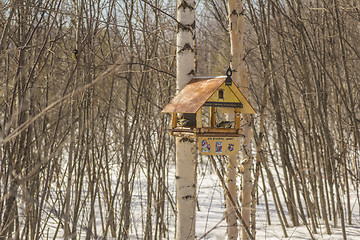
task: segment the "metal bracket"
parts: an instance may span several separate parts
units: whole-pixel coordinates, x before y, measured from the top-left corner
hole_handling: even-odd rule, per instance
[[[232,80],[231,75],[232,77],[232,71],[230,67],[231,66],[229,66],[226,72],[226,76],[227,76],[225,81],[225,85],[227,86],[231,86],[232,84]]]

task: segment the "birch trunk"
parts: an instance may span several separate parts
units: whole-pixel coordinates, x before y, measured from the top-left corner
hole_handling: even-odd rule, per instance
[[[189,239],[195,239],[195,229],[196,185],[196,164],[197,158],[195,141],[193,139],[178,137],[176,140],[176,190],[177,194],[176,198],[177,202],[176,240]],[[194,74],[194,44],[195,12],[195,0],[179,0],[177,3],[177,18],[178,22],[177,43],[177,77],[176,86],[178,92],[190,81]]]
[[[229,193],[234,201],[237,202],[237,193],[238,195],[236,179],[237,173],[238,159],[238,155],[231,155],[229,156],[228,157],[227,178],[227,185],[229,192]],[[237,239],[238,233],[238,228],[237,217],[235,211],[235,210],[232,205],[229,198],[227,196],[226,201],[227,223],[227,230],[228,240]]]
[[[195,214],[196,202],[196,147],[194,139],[187,138],[176,138],[176,188],[177,192],[176,196],[177,200],[177,213],[176,236],[176,240],[191,239],[195,239],[195,226],[196,218]]]
[[[245,96],[247,96],[247,89],[248,85],[247,78],[247,74],[244,59],[244,47],[243,43],[244,29],[244,23],[245,21],[243,13],[243,6],[241,0],[228,0],[229,23],[229,27],[231,46],[231,67],[233,71],[233,79],[240,87]],[[241,199],[242,203],[241,212],[244,222],[246,226],[242,226],[242,230],[241,233],[242,239],[250,239],[245,229],[250,226],[251,193],[252,188],[251,177],[251,173],[252,159],[250,145],[251,136],[250,121],[250,116],[246,115],[243,115],[244,122],[243,127],[244,142],[243,145],[243,153],[242,153],[244,172],[242,176],[242,195]],[[228,239],[237,239],[237,232],[233,231],[229,231],[232,227],[233,224],[238,224],[228,221]],[[236,179],[229,179],[229,180],[236,181]],[[231,195],[236,194],[236,193],[231,193]],[[230,172],[228,177],[230,178]],[[232,235],[236,233],[236,236]]]
[[[239,49],[240,38],[239,25],[238,4],[236,0],[228,0],[229,23],[229,28],[231,47],[231,67],[233,71],[233,77],[232,77],[235,82],[239,83],[240,79],[239,72],[238,70],[241,62],[239,54],[237,54]],[[236,202],[237,191],[236,174],[236,170],[238,163],[238,156],[237,155],[233,156],[229,156],[228,158],[227,181],[227,185],[231,196]],[[226,202],[227,222],[227,235],[229,240],[238,238],[238,226],[237,219],[234,210],[227,197]]]
[[[242,191],[241,196],[242,202],[241,209],[241,213],[245,223],[247,229],[250,225],[251,203],[251,197],[252,183],[251,176],[252,160],[252,156],[250,146],[251,137],[250,118],[249,116],[244,116],[244,122],[245,126],[243,127],[243,131],[244,139],[242,156],[244,172],[242,176]],[[241,239],[250,239],[246,231],[244,226],[242,226],[241,233]]]
[[[178,0],[177,9],[178,30],[177,31],[177,70],[176,74],[177,78],[176,83],[177,92],[181,90],[191,79],[194,75],[195,63],[194,48],[195,26],[195,0]]]

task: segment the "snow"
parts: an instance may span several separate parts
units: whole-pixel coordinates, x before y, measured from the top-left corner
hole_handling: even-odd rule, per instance
[[[224,194],[219,180],[217,176],[214,172],[210,173],[207,169],[208,174],[198,176],[198,198],[200,211],[197,211],[196,234],[199,239],[226,239],[226,227],[224,199]],[[310,234],[306,226],[291,227],[286,229],[289,237],[285,238],[272,200],[271,192],[269,192],[268,198],[272,225],[268,225],[266,218],[266,210],[263,196],[260,196],[259,203],[256,210],[256,223],[257,228],[256,239],[266,239],[271,240],[284,239],[290,239],[294,240],[299,239],[312,239]],[[352,225],[346,225],[346,231],[347,239],[351,240],[360,239],[360,225],[359,204],[356,198],[356,193],[354,192],[351,196],[351,202],[353,206],[353,212]],[[319,224],[318,234],[313,234],[313,238],[320,240],[328,240],[343,239],[342,234],[340,220],[339,218],[337,228],[331,227],[332,234],[327,236],[325,226],[324,224]],[[285,202],[284,204],[284,209],[286,209]]]
[[[208,239],[206,240],[226,239],[225,200],[223,190],[220,181],[215,173],[212,169],[209,162],[204,158],[201,165],[199,164],[197,189],[198,207],[196,214],[196,233],[197,239]],[[306,226],[292,227],[286,229],[289,237],[285,238],[272,200],[271,192],[268,192],[268,197],[272,226],[267,223],[264,198],[259,192],[259,204],[256,210],[256,224],[257,228],[256,239],[266,239],[271,240],[284,239],[312,239],[310,234]],[[139,169],[139,175],[135,179],[131,210],[132,223],[131,224],[131,235],[130,239],[143,239],[142,234],[143,222],[142,218],[146,216],[146,191],[145,191],[147,183],[145,173]],[[351,194],[351,203],[353,207],[353,225],[347,225],[346,228],[347,239],[353,240],[359,239],[360,231],[360,223],[359,204],[355,192]],[[42,217],[48,217],[48,214],[52,215],[45,228],[43,237],[49,239],[53,237],[59,222],[59,214],[50,211],[52,206],[45,204],[46,213]],[[339,218],[338,222],[339,228],[331,228],[332,234],[327,236],[325,226],[321,221],[318,230],[318,234],[313,234],[314,238],[320,240],[328,240],[343,239]],[[167,212],[165,218],[169,225],[169,235],[167,239],[174,239],[175,233],[175,215],[171,209],[168,199],[165,200]],[[175,168],[173,165],[169,170],[168,188],[174,200],[176,195],[175,190]],[[102,231],[99,208],[99,203],[97,202],[96,212],[97,238],[93,235],[92,239],[105,239],[101,237]],[[86,234],[86,226],[82,225],[78,225],[78,236],[81,235],[80,239],[84,239]],[[59,228],[56,239],[62,239],[64,234],[62,228]],[[87,222],[85,215],[81,222]],[[283,200],[284,209],[286,209],[285,202]],[[88,208],[85,212],[90,212]],[[289,216],[287,217],[290,223]]]

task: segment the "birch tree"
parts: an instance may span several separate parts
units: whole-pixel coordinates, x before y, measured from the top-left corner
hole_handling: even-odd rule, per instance
[[[228,3],[229,23],[229,28],[231,48],[231,68],[233,71],[233,80],[239,84],[240,80],[240,69],[241,61],[239,51],[241,37],[240,32],[239,10],[239,6],[237,0],[229,0]],[[228,188],[232,198],[236,201],[237,197],[237,186],[236,181],[238,162],[238,155],[232,155],[228,156],[227,177],[227,182]],[[227,231],[228,239],[238,239],[238,228],[237,219],[234,210],[228,198],[226,200],[226,210],[228,215],[227,220]]]
[[[247,74],[244,59],[245,54],[243,41],[244,35],[244,12],[243,5],[241,0],[228,0],[229,26],[231,46],[231,67],[233,71],[233,80],[239,85],[241,90],[246,97],[248,96],[248,89]],[[242,177],[241,210],[241,214],[245,224],[242,228],[241,235],[242,239],[249,239],[248,233],[244,230],[250,226],[251,193],[252,186],[251,179],[252,158],[250,140],[251,142],[250,115],[243,115],[243,143],[242,160],[241,164],[243,165],[244,171]],[[236,168],[238,164],[235,156],[233,157],[229,157],[228,176],[228,184],[232,195],[236,196],[236,187],[232,187],[236,181]],[[234,229],[237,226],[236,219],[233,215],[229,215],[228,230],[228,235],[229,239],[237,239],[237,230]],[[230,207],[228,203],[226,207]]]
[[[195,239],[195,231],[196,183],[196,163],[197,159],[196,146],[194,139],[185,137],[176,137],[176,187],[177,213],[176,236],[176,240],[189,239]],[[177,91],[181,90],[191,79],[194,75],[194,46],[195,14],[195,0],[179,0],[177,4],[177,18],[178,22],[177,33],[177,46],[176,50],[177,58],[177,70],[176,68],[177,79],[176,83]]]

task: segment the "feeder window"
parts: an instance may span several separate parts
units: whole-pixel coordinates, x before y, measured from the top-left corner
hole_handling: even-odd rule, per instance
[[[221,88],[218,92],[218,98],[222,100],[224,100],[224,90],[222,89]]]

